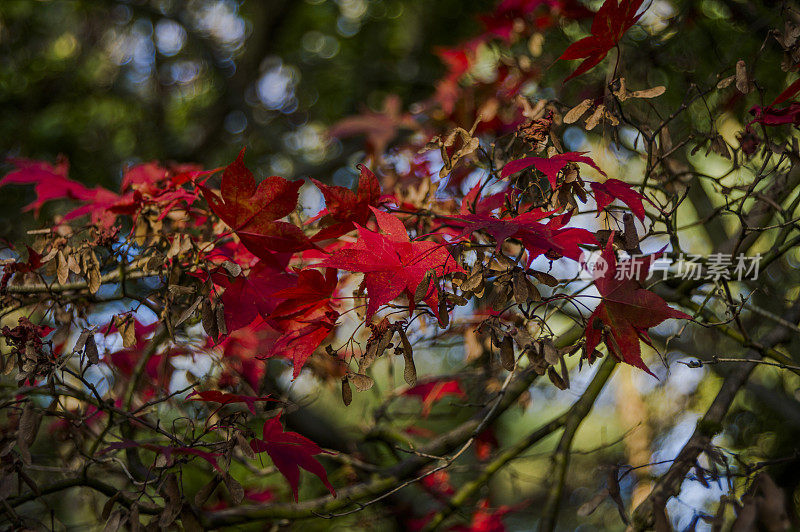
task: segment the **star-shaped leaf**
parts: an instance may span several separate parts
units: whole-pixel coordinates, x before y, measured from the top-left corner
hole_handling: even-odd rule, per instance
[[[267,453],[278,470],[286,479],[290,486],[295,501],[298,501],[300,472],[301,468],[319,477],[332,495],[337,496],[333,486],[329,483],[325,469],[313,456],[325,453],[317,444],[298,433],[284,430],[281,424],[280,415],[265,422],[263,429],[263,439],[253,438],[249,444],[255,453]]]

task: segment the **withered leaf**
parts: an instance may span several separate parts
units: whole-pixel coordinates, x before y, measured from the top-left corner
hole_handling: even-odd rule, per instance
[[[354,385],[359,392],[366,391],[372,388],[374,384],[374,380],[370,377],[366,375],[357,373],[350,373],[348,376],[348,380],[353,382]]]
[[[203,328],[208,336],[216,341],[219,334],[215,313],[211,303],[207,298],[204,298],[201,309],[201,320]]]
[[[200,522],[192,509],[188,506],[184,506],[180,514],[180,521],[184,532],[203,532],[205,529]]]
[[[515,364],[515,358],[514,354],[513,341],[510,336],[505,336],[500,344],[500,356],[502,367],[508,371],[513,371]]]
[[[103,532],[115,532],[120,529],[121,524],[123,519],[123,515],[122,510],[117,509],[111,514],[106,522]]]
[[[666,89],[665,86],[658,86],[650,88],[631,92],[627,95],[631,98],[643,98],[645,99],[657,97],[665,93]]]
[[[620,489],[618,477],[618,469],[615,467],[614,469],[610,470],[607,479],[607,490],[611,499],[616,503],[620,516],[624,523],[627,525],[629,521],[625,508],[625,506],[620,493]]]
[[[194,301],[180,316],[173,326],[177,327],[183,323],[192,316],[203,300],[205,296],[198,296]]]
[[[526,303],[529,299],[528,283],[526,284],[525,274],[519,269],[514,269],[512,277],[514,299],[517,304],[521,304]]]
[[[95,339],[93,334],[89,334],[86,339],[85,342],[84,352],[90,364],[99,364],[99,354]]]
[[[139,516],[139,508],[138,504],[134,502],[131,506],[129,512],[127,519],[131,532],[138,532],[140,527]]]
[[[236,505],[240,504],[244,498],[244,490],[241,484],[236,480],[229,474],[225,474],[223,477],[223,480],[230,495],[232,502]]]
[[[575,122],[580,119],[591,106],[593,102],[591,99],[584,99],[581,103],[569,110],[564,116],[563,121],[567,124],[571,124]]]
[[[133,347],[136,343],[135,330],[135,324],[132,316],[128,315],[117,316],[117,327],[122,337],[124,347],[127,348]]]
[[[567,389],[568,387],[566,383],[555,369],[551,365],[547,371],[548,377],[555,386],[561,390]]]
[[[221,337],[227,336],[228,332],[225,317],[224,305],[220,300],[215,307],[215,320],[216,322],[218,335]]]
[[[42,416],[29,400],[25,405],[19,423],[17,435],[17,444],[22,458],[25,463],[30,465],[31,461],[30,448],[34,441],[38,432]]]
[[[166,477],[161,490],[165,499],[165,506],[159,517],[158,524],[162,527],[166,527],[173,523],[180,512],[182,507],[180,489],[175,473],[171,473]]]
[[[736,74],[735,72],[736,86],[737,90],[743,94],[748,94],[752,89],[752,84],[748,77],[746,65],[743,60],[739,60],[736,64]]]
[[[109,497],[103,506],[101,513],[101,521],[107,521],[113,509],[115,504],[121,494],[120,492],[116,492],[113,496]]]
[[[420,283],[417,287],[414,293],[414,304],[416,305],[426,298],[430,289],[431,279],[434,278],[435,274],[434,270],[428,270],[424,275]]]
[[[438,309],[438,321],[439,325],[443,330],[449,326],[449,311],[446,298],[440,298]]]
[[[196,494],[194,498],[195,505],[199,507],[203,507],[221,481],[221,478],[218,476],[214,476],[210,481],[200,488],[200,489]]]
[[[257,458],[249,443],[243,435],[242,433],[237,431],[234,436],[236,441],[237,448],[241,450],[241,452],[248,458],[253,459]]]
[[[84,348],[87,340],[90,335],[93,335],[94,330],[90,329],[84,329],[79,336],[72,350],[73,354],[81,352]]]
[[[238,264],[229,260],[225,260],[221,265],[232,277],[238,277],[242,272],[242,267]]]
[[[584,126],[586,130],[591,130],[598,125],[605,111],[605,106],[601,104],[595,110],[589,117],[586,121],[585,126]]]
[[[349,406],[351,404],[353,395],[352,394],[352,390],[349,383],[348,379],[346,377],[341,380],[341,388],[342,400],[345,406]]]
[[[69,274],[69,266],[66,258],[62,250],[58,250],[57,255],[57,277],[60,284],[65,284],[68,282]]]
[[[544,272],[536,271],[532,270],[528,270],[528,273],[538,280],[540,282],[548,286],[553,287],[557,286],[559,282],[556,278],[549,274]]]
[[[461,290],[465,292],[477,292],[481,291],[483,285],[484,279],[484,273],[480,267],[476,267],[465,281],[460,286]]]
[[[733,75],[728,77],[724,78],[717,83],[716,88],[718,89],[722,89],[726,88],[732,84],[735,80],[737,76]]]
[[[412,346],[404,329],[400,329],[399,332],[403,348],[404,366],[404,379],[407,384],[412,387],[416,385],[417,374],[413,357],[413,351]]]
[[[554,365],[558,363],[560,359],[560,356],[558,350],[552,340],[553,339],[546,338],[540,342],[542,353],[546,362],[551,365]]]

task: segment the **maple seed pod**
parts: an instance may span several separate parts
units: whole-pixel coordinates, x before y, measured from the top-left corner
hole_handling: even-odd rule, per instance
[[[513,341],[510,336],[505,336],[500,345],[500,357],[503,368],[509,371],[513,371],[515,364],[515,358],[514,354]]]
[[[561,390],[567,389],[567,385],[562,378],[555,369],[551,365],[548,369],[547,373],[549,378],[554,385]]]
[[[201,320],[203,328],[208,335],[212,340],[216,341],[218,335],[218,331],[215,314],[209,299],[204,299],[201,309]]]
[[[420,303],[427,295],[429,291],[431,279],[433,278],[434,274],[434,270],[428,270],[424,275],[420,283],[415,290],[413,300],[415,305]]]
[[[438,320],[440,328],[444,329],[449,326],[449,313],[447,303],[445,298],[441,298],[439,302],[438,309]]]
[[[216,323],[217,327],[219,336],[223,337],[228,335],[227,324],[226,326],[224,307],[221,301],[216,305],[215,312]]]
[[[362,374],[353,373],[348,375],[348,380],[351,380],[356,388],[357,391],[361,392],[366,391],[372,388],[374,384],[374,380],[370,377],[366,375]]]
[[[403,348],[404,364],[404,379],[407,384],[412,387],[416,385],[417,374],[413,358],[413,352],[411,344],[406,334],[405,330],[399,328],[399,332]]]
[[[213,493],[216,488],[221,482],[221,478],[217,475],[216,475],[199,490],[195,496],[194,501],[196,506],[200,507],[204,506],[207,501]]]
[[[90,364],[99,364],[99,355],[97,346],[93,334],[89,334],[86,339],[84,352]]]
[[[352,401],[352,391],[347,377],[344,377],[341,382],[341,387],[342,399],[345,406],[349,406]]]

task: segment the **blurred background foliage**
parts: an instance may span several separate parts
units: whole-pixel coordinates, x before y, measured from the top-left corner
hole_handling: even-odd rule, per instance
[[[0,149],[5,155],[53,160],[62,153],[71,163],[71,178],[115,189],[124,166],[150,160],[196,162],[210,168],[229,163],[242,146],[249,146],[248,161],[259,172],[289,176],[311,175],[326,181],[341,162],[360,147],[359,138],[347,145],[322,141],[324,128],[342,117],[370,108],[379,110],[387,93],[398,94],[405,103],[427,98],[445,69],[434,53],[435,47],[455,44],[478,32],[477,14],[492,9],[493,0],[278,0],[246,1],[224,0],[158,1],[7,0],[0,3],[0,113]],[[14,188],[0,193],[0,236],[11,239],[20,237],[21,222],[15,211],[31,191]]]

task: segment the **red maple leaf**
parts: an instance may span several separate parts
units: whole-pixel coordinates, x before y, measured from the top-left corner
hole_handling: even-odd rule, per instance
[[[790,104],[779,109],[775,109],[771,106],[766,107],[754,106],[750,109],[750,113],[754,115],[754,119],[750,123],[757,122],[767,126],[776,126],[788,124],[800,125],[800,103],[792,102]]]
[[[584,59],[575,71],[566,78],[564,82],[586,72],[601,62],[612,48],[616,46],[624,34],[637,22],[641,15],[637,13],[642,4],[642,0],[606,0],[596,14],[591,27],[591,35],[572,44],[567,48],[559,59],[567,60]]]
[[[285,477],[293,492],[294,500],[298,502],[298,492],[300,473],[300,467],[317,476],[329,490],[332,495],[336,496],[335,490],[328,481],[325,469],[313,456],[324,453],[332,454],[323,450],[315,443],[298,433],[294,432],[284,431],[279,416],[266,421],[263,427],[263,439],[252,438],[250,445],[255,453],[266,452],[279,472]]]
[[[334,253],[320,264],[324,266],[355,272],[363,272],[365,285],[369,296],[367,319],[369,320],[380,306],[393,300],[405,292],[410,298],[411,306],[413,311],[413,295],[429,270],[433,270],[438,278],[449,273],[462,271],[443,245],[428,241],[411,241],[403,224],[396,216],[382,212],[370,207],[376,217],[379,227],[384,234],[373,232],[358,225],[359,238],[356,243]],[[424,300],[433,309],[438,309],[438,293],[433,287],[434,279],[430,279],[428,289]]]
[[[77,200],[83,204],[69,211],[61,219],[67,221],[89,214],[92,223],[109,230],[116,223],[118,215],[136,215],[144,203],[157,205],[161,219],[168,215],[171,209],[180,202],[193,203],[197,195],[181,188],[181,184],[211,172],[202,172],[195,166],[181,165],[167,169],[152,163],[135,166],[126,171],[123,181],[123,194],[118,194],[102,187],[89,188],[68,178],[69,163],[61,157],[55,165],[46,162],[24,159],[8,159],[17,168],[0,180],[0,187],[10,184],[35,184],[37,199],[25,208],[37,214],[45,202],[61,199]]]
[[[557,175],[564,167],[569,162],[580,162],[588,165],[595,169],[600,173],[605,176],[605,172],[590,158],[582,155],[587,152],[567,152],[547,158],[533,157],[527,157],[508,162],[503,168],[500,176],[504,179],[510,175],[533,166],[539,171],[546,175],[553,189],[557,188]]]
[[[247,275],[241,275],[230,282],[227,278],[221,277],[217,283],[227,287],[222,296],[226,326],[229,333],[248,325],[259,315],[266,318],[278,305],[283,300],[274,294],[285,288],[292,286],[294,279],[293,275],[284,271],[274,262],[262,260],[253,267]]]
[[[602,183],[592,182],[590,185],[594,194],[598,211],[605,209],[614,199],[618,199],[630,207],[631,210],[640,221],[644,220],[645,214],[644,207],[642,202],[643,196],[632,189],[630,185],[622,181],[615,179],[609,179]]]
[[[223,405],[240,402],[244,402],[251,413],[256,414],[255,407],[255,402],[277,401],[269,396],[252,396],[233,394],[228,393],[217,390],[200,391],[194,390],[185,398],[188,400],[206,402],[215,402]]]
[[[326,275],[315,269],[306,269],[299,272],[296,285],[286,288],[275,293],[274,297],[284,299],[270,314],[268,321],[282,333],[268,353],[267,357],[282,357],[293,361],[293,378],[296,378],[307,360],[333,329],[339,314],[333,309],[331,300],[337,285],[337,271],[329,268]]]
[[[402,393],[406,396],[419,397],[422,401],[422,416],[426,418],[429,414],[434,403],[449,395],[456,396],[462,398],[466,397],[457,379],[430,379],[415,386]]]
[[[597,244],[596,238],[590,231],[580,228],[571,228],[565,227],[571,216],[571,212],[561,216],[556,216],[545,224],[537,222],[552,213],[541,210],[536,210],[511,218],[503,219],[488,215],[461,215],[450,219],[454,225],[462,225],[464,229],[460,236],[483,230],[495,239],[497,252],[506,238],[515,238],[521,241],[528,252],[528,266],[537,257],[546,253],[555,258],[565,256],[578,261],[582,253],[579,244]]]
[[[485,499],[479,502],[469,525],[455,525],[448,530],[459,532],[505,532],[506,528],[501,519],[512,510],[512,507],[503,505],[495,509],[491,508],[488,500]]]
[[[409,113],[402,113],[402,100],[396,95],[390,95],[383,101],[383,110],[379,112],[365,110],[362,114],[348,117],[341,120],[330,128],[329,133],[332,137],[344,138],[359,135],[365,135],[369,153],[382,154],[391,141],[396,137],[400,129],[417,129],[418,125]]]
[[[654,293],[643,288],[641,283],[645,280],[651,263],[659,254],[629,259],[618,264],[614,251],[612,234],[601,256],[605,269],[600,277],[595,279],[595,285],[603,299],[590,316],[585,331],[585,352],[591,361],[595,349],[602,340],[610,352],[622,361],[654,375],[645,364],[641,356],[639,339],[652,346],[647,331],[669,318],[684,319],[692,319],[689,315],[668,306],[664,300]],[[619,271],[626,275],[618,275]]]
[[[365,226],[370,216],[369,206],[379,206],[380,186],[374,173],[364,165],[360,165],[360,176],[357,191],[354,192],[344,187],[326,185],[312,178],[312,180],[322,193],[326,202],[326,208],[316,216],[322,218],[322,222],[325,226],[311,238],[314,242],[338,237],[355,229],[355,224]]]
[[[300,228],[290,223],[278,220],[292,213],[297,205],[299,188],[304,184],[302,180],[290,181],[278,176],[270,176],[257,185],[253,175],[243,162],[244,148],[235,161],[224,169],[221,186],[221,197],[202,185],[198,185],[210,207],[239,237],[248,249],[259,257],[267,250],[287,252],[308,249],[314,246]]]

